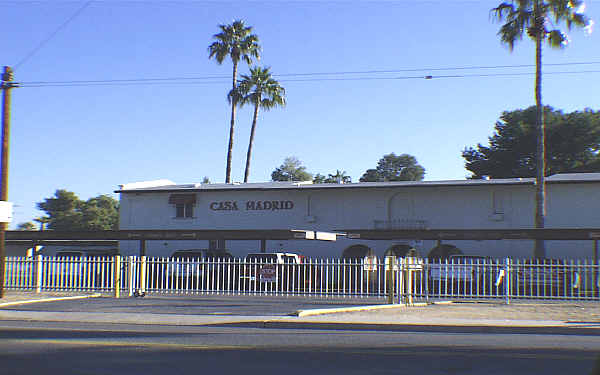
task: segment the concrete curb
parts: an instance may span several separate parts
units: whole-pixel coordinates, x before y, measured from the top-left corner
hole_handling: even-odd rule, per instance
[[[0,308],[3,307],[25,304],[44,302],[49,302],[65,300],[70,300],[90,298],[95,298],[102,297],[102,294],[93,294],[91,295],[72,296],[58,297],[54,297],[46,298],[31,300],[24,300],[2,303],[0,303]]]
[[[406,304],[388,304],[384,305],[379,305],[359,306],[351,307],[333,308],[321,309],[299,310],[290,315],[294,316],[303,317],[320,315],[338,313],[352,312],[361,311],[369,311],[386,309],[395,308],[403,308],[407,306]],[[424,307],[427,304],[423,304]]]
[[[443,305],[452,304],[452,301],[441,301],[437,302],[425,303],[401,304],[370,305],[366,306],[345,307],[339,308],[321,309],[299,310],[289,315],[303,317],[320,315],[336,313],[341,313],[363,311],[369,311],[387,309],[393,308],[414,307],[424,307],[430,304],[435,305]]]

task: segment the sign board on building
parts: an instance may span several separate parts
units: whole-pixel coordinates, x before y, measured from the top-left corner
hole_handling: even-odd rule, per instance
[[[0,222],[8,223],[12,222],[13,212],[13,204],[12,202],[0,201]]]

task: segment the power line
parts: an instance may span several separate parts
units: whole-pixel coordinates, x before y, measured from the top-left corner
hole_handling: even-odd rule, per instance
[[[272,74],[275,76],[291,76],[314,75],[332,75],[355,74],[372,74],[389,73],[410,72],[433,71],[462,70],[496,69],[517,68],[524,68],[535,67],[535,64],[523,64],[519,65],[507,65],[485,66],[472,66],[432,68],[414,68],[408,69],[386,70],[355,71],[312,73],[300,73],[278,74]],[[544,64],[544,66],[563,66],[586,65],[595,65],[600,64],[600,61],[595,61],[593,62],[581,62],[559,63],[554,63]]]
[[[230,76],[224,76],[172,77],[142,78],[99,80],[44,81],[20,82],[20,85],[28,87],[57,86],[79,86],[113,84],[125,85],[138,84],[160,84],[163,82],[171,84],[176,83],[198,84],[211,83],[221,83],[225,80],[230,80]],[[353,71],[322,72],[306,73],[295,73],[273,74],[273,76],[280,77],[310,77],[337,76],[365,74],[387,74],[407,72],[424,72],[441,71],[503,69],[530,68],[536,66],[531,64],[515,65],[477,66],[442,67],[385,70]],[[370,77],[348,78],[322,78],[306,79],[306,81],[332,80],[366,80],[389,79],[414,79],[427,77],[440,78],[477,77],[475,76],[488,77],[510,75],[528,75],[534,73],[492,73],[488,74],[452,75],[436,76],[426,75],[399,77]],[[549,63],[543,66],[565,66],[588,65],[599,65],[600,61],[591,61],[589,62]],[[548,72],[546,74],[567,74],[560,72],[556,73]],[[303,80],[289,80],[285,79],[281,81],[305,81]],[[597,71],[582,71],[581,72],[594,73]],[[211,82],[192,82],[195,81],[209,81],[216,80]]]
[[[86,8],[92,3],[92,0],[88,1],[73,14],[54,31],[55,32],[50,33],[48,37],[44,39],[31,51],[22,59],[18,63],[14,65],[13,72],[21,65],[28,60],[44,46],[48,42],[63,29],[79,15]]]
[[[385,80],[389,81],[396,80],[427,79],[425,80],[457,78],[500,77],[533,76],[535,72],[517,72],[513,73],[490,73],[468,74],[444,75],[429,75],[407,76],[385,77],[349,77],[327,78],[328,77],[314,78],[285,79],[279,80],[282,82],[315,82],[338,81],[368,81]],[[194,85],[223,84],[229,81],[215,81],[209,82],[195,81],[183,81],[169,80],[165,79],[160,81],[138,80],[140,81],[103,81],[91,82],[87,81],[66,83],[57,82],[53,83],[25,84],[20,83],[19,87],[81,87],[104,86],[133,86],[156,85]],[[544,76],[551,75],[582,74],[589,74],[600,73],[600,70],[584,70],[582,71],[566,71],[544,72]]]

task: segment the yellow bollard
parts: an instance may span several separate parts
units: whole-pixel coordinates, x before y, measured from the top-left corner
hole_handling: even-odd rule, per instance
[[[141,293],[145,293],[146,291],[146,283],[147,263],[147,257],[145,256],[141,256],[140,259],[141,259],[140,266],[140,279],[139,286],[140,284],[139,291]]]
[[[119,255],[115,255],[117,256],[114,256],[114,269],[113,278],[114,294],[114,298],[119,298],[120,296],[121,273],[121,258]]]

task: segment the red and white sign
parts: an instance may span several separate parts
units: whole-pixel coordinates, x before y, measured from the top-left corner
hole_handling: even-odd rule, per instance
[[[272,265],[263,265],[260,270],[260,282],[275,282],[276,280],[276,265],[274,264]]]

